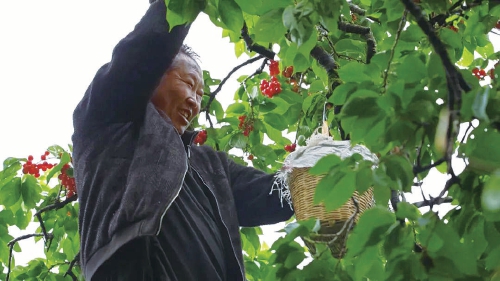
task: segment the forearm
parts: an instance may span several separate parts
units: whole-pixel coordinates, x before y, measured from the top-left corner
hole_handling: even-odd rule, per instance
[[[142,115],[152,95],[155,88],[165,71],[171,64],[175,56],[178,52],[189,30],[189,26],[179,26],[169,31],[169,26],[166,20],[166,9],[164,1],[155,1],[150,7],[140,22],[136,25],[134,30],[123,39],[119,43],[113,50],[112,60],[98,71],[84,98],[79,106],[85,116],[99,121],[120,122],[132,118],[136,118]]]
[[[293,214],[291,207],[283,200],[281,200],[279,192],[276,191],[271,193],[272,188],[275,178],[273,174],[267,174],[254,168],[242,166],[232,162],[231,166],[231,184],[233,188],[233,193],[238,214],[240,226],[254,226],[278,223],[289,219]]]

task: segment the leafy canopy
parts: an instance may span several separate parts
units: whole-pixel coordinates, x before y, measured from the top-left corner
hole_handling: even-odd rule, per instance
[[[332,256],[325,245],[318,244],[312,254],[300,243],[319,230],[315,220],[287,224],[283,237],[268,246],[260,241],[261,228],[242,228],[241,233],[247,279],[252,280],[495,280],[500,278],[500,148],[500,97],[496,68],[499,57],[488,36],[497,36],[500,7],[495,1],[395,0],[301,0],[166,0],[168,22],[173,26],[193,21],[200,12],[206,13],[234,47],[236,58],[245,54],[252,58],[248,63],[263,62],[256,72],[236,78],[241,85],[235,91],[233,102],[225,109],[217,99],[215,86],[223,87],[223,79],[213,79],[208,71],[204,71],[206,90],[203,106],[210,125],[194,124],[194,128],[207,130],[205,144],[222,151],[243,150],[243,156],[231,155],[239,163],[252,162],[253,166],[268,172],[276,172],[295,142],[301,147],[325,119],[333,139],[350,139],[353,144],[363,144],[380,158],[376,168],[356,155],[342,160],[335,156],[327,156],[314,167],[313,172],[327,175],[317,187],[316,200],[332,210],[348,201],[356,190],[361,193],[373,187],[376,206],[364,212],[346,238],[347,253],[340,259]],[[55,146],[49,148],[51,162],[57,165],[37,174],[24,169],[28,158],[7,158],[0,173],[0,279],[25,280],[65,280],[64,274],[82,279],[78,265],[70,264],[79,250],[77,195],[71,195],[58,176],[62,173],[72,178],[72,167],[62,169],[70,160],[71,150]],[[30,222],[41,224],[33,238],[46,240],[45,257],[33,259],[26,265],[16,265],[15,256],[24,251],[8,232],[9,225],[24,230]],[[450,176],[445,185],[434,187],[442,193],[435,198],[429,196],[422,202],[404,202],[399,195],[420,190],[414,187],[428,180],[428,172],[433,168]],[[450,201],[454,207],[448,212],[437,216],[432,207]],[[453,155],[464,161],[462,172],[450,162]],[[421,212],[420,206],[430,206],[431,211]],[[273,53],[271,46],[278,46],[279,52]],[[271,68],[269,58],[278,61]]]

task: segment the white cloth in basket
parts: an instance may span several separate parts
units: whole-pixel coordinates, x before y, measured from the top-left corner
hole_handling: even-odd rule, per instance
[[[287,201],[288,205],[293,209],[289,187],[289,176],[294,168],[308,168],[312,167],[324,156],[332,154],[336,154],[342,159],[349,157],[356,153],[360,154],[363,158],[363,159],[371,161],[376,165],[378,162],[378,157],[365,147],[360,145],[351,146],[350,140],[344,141],[334,141],[331,137],[318,134],[314,134],[307,142],[307,146],[300,147],[295,151],[288,155],[281,170],[277,172],[271,191],[277,191],[280,193],[281,203],[283,206],[283,200]]]

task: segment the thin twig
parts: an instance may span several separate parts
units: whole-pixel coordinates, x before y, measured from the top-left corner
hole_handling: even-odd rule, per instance
[[[211,103],[212,103],[215,98],[216,95],[221,91],[222,87],[227,81],[230,77],[233,74],[239,69],[243,67],[261,59],[265,57],[261,55],[258,55],[257,57],[251,58],[237,66],[233,68],[221,82],[218,86],[209,96],[210,96],[209,100],[207,104],[202,110],[203,111],[209,111]]]
[[[385,93],[387,85],[387,81],[390,68],[392,61],[394,57],[395,50],[399,41],[400,36],[405,26],[406,22],[406,18],[408,13],[408,9],[405,9],[401,18],[395,38],[394,44],[393,44],[387,66],[384,72],[384,75],[382,87],[382,93]]]
[[[59,209],[74,201],[75,201],[79,198],[78,197],[76,194],[72,196],[68,198],[67,198],[63,201],[57,202],[53,204],[47,206],[41,209],[35,213],[35,216],[38,215],[42,214],[44,212],[51,211],[49,210]]]
[[[449,197],[440,198],[442,197],[435,197],[437,198],[432,198],[429,200],[422,201],[413,203],[412,204],[418,208],[424,207],[426,206],[437,205],[445,203],[451,203],[453,200],[453,198]]]
[[[464,135],[461,140],[460,143],[463,144],[467,136],[470,129],[474,127],[472,123],[473,122],[469,122],[469,124],[465,132],[464,131]]]
[[[433,168],[438,166],[443,163],[446,162],[447,158],[444,157],[439,159],[438,160],[431,164],[423,166],[415,166],[413,167],[413,171],[414,175],[427,171]]]
[[[45,237],[47,236],[43,233],[35,233],[31,234],[23,235],[12,240],[7,244],[9,248],[9,257],[7,273],[6,277],[6,281],[8,281],[10,276],[11,268],[11,264],[13,255],[13,248],[16,243],[22,240],[34,237]],[[49,235],[52,236],[52,234]]]
[[[74,274],[72,270],[76,263],[78,263],[80,259],[80,252],[79,252],[75,255],[74,259],[70,262],[68,270],[66,272],[63,277],[66,277],[68,275],[72,277],[73,281],[77,281],[78,279],[75,274]]]
[[[246,81],[257,75],[261,74],[266,66],[269,59],[265,58],[259,68],[256,69],[255,72],[248,76],[243,80],[241,84],[246,84]]]

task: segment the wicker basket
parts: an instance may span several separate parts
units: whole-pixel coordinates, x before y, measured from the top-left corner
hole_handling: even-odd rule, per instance
[[[313,218],[319,219],[321,224],[321,228],[318,234],[311,235],[307,240],[303,239],[312,254],[316,254],[316,248],[314,244],[310,242],[311,240],[317,243],[326,243],[336,238],[334,242],[329,244],[332,255],[337,258],[341,258],[345,252],[344,238],[351,229],[344,228],[343,232],[340,232],[344,226],[345,222],[354,215],[356,211],[356,207],[352,200],[347,201],[344,205],[334,211],[326,212],[323,204],[314,205],[313,199],[316,186],[323,177],[309,174],[309,168],[294,168],[290,176],[289,182],[291,195],[297,221]],[[358,214],[354,217],[354,222],[351,227],[356,223],[362,213],[374,205],[373,191],[372,188],[360,195],[357,191],[353,194],[355,200],[358,202],[359,210]]]

